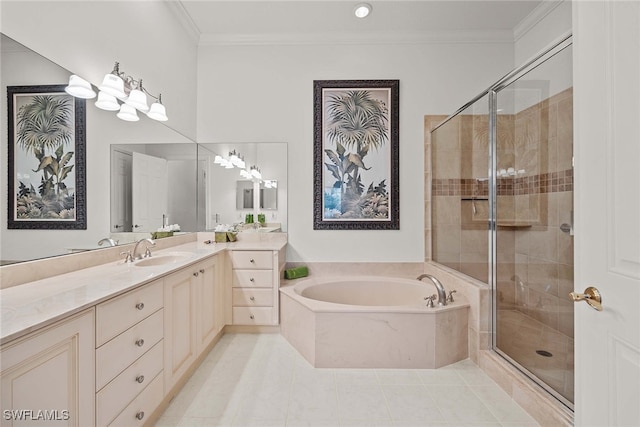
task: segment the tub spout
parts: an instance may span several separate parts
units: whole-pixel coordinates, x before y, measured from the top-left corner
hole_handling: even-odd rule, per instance
[[[434,284],[437,290],[438,298],[438,306],[447,306],[447,298],[445,289],[441,282],[435,277],[429,274],[422,274],[416,278],[422,282],[422,279],[427,278]]]

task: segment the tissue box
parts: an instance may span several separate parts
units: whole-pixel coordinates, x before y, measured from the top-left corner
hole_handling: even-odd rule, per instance
[[[152,232],[151,235],[152,239],[158,239],[166,237],[170,237],[173,236],[174,232],[172,231],[168,232],[162,231],[155,231],[157,232]]]
[[[237,240],[236,235],[235,233],[231,232],[215,232],[215,242],[223,243],[228,242],[234,242]]]

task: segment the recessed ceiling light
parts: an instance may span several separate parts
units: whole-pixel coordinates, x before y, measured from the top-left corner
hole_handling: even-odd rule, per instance
[[[360,3],[355,6],[354,11],[355,16],[359,18],[363,18],[367,17],[370,13],[372,9],[371,5],[367,3]]]

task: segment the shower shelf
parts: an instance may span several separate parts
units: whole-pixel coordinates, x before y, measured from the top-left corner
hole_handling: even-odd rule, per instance
[[[532,227],[534,223],[533,222],[523,221],[498,221],[496,225],[499,227],[512,228],[523,228]]]

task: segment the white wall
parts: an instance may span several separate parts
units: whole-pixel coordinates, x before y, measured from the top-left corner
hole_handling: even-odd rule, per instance
[[[218,45],[200,46],[198,56],[198,140],[210,142],[243,142],[286,141],[288,145],[288,229],[289,233],[288,260],[309,262],[336,261],[404,262],[422,262],[424,258],[424,148],[423,120],[425,114],[449,114],[513,68],[513,46],[509,43],[417,43],[413,44],[267,45]],[[400,231],[313,231],[313,79],[400,79]]]

